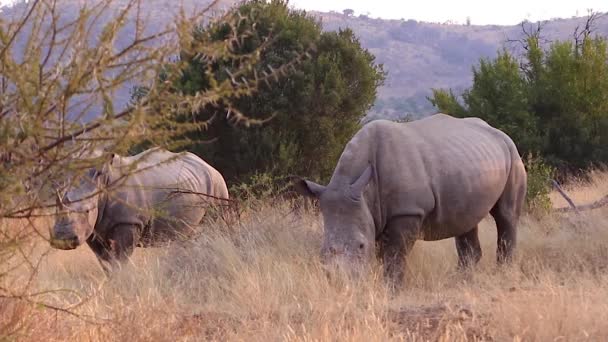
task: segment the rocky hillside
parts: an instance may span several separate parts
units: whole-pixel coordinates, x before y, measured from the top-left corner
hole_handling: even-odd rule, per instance
[[[353,16],[334,12],[330,13],[311,12],[321,21],[325,30],[336,30],[340,28],[351,28],[360,38],[362,44],[376,55],[377,61],[384,64],[388,74],[386,84],[379,91],[378,101],[370,114],[374,116],[397,118],[408,114],[419,116],[435,111],[426,98],[430,93],[432,88],[452,88],[460,91],[471,84],[471,68],[481,57],[493,57],[500,48],[517,49],[518,45],[507,41],[522,38],[522,29],[520,25],[508,26],[486,25],[487,26],[445,24],[421,22],[413,20],[391,20],[375,19],[364,16]],[[170,21],[177,8],[172,0],[145,0],[144,6],[152,27],[162,27]],[[553,19],[543,26],[543,36],[548,41],[559,39],[570,39],[576,27],[585,23],[585,18]],[[603,35],[608,35],[608,17],[603,17],[596,21],[596,32]],[[201,7],[210,2],[209,0],[182,0],[186,8]],[[77,13],[77,1],[65,0],[67,16]],[[4,8],[0,16],[15,15],[23,5],[16,4],[15,8]],[[235,2],[234,0],[221,0],[219,9],[225,9]],[[117,0],[117,5],[124,1]],[[128,98],[128,93],[121,97]]]

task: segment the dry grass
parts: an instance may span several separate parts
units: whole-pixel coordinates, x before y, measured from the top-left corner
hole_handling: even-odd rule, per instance
[[[268,205],[247,216],[246,222],[230,229],[220,224],[210,224],[205,227],[206,234],[196,241],[163,249],[137,249],[130,265],[107,281],[88,247],[70,251],[50,251],[33,282],[37,289],[70,289],[76,293],[53,293],[43,297],[47,302],[65,306],[85,300],[75,311],[84,316],[85,320],[9,300],[0,301],[0,336],[9,334],[17,340],[54,341],[60,340],[97,341],[182,341],[217,340],[262,341],[289,340],[302,341],[323,340],[374,341],[397,340],[420,341],[469,341],[482,340],[567,341],[608,339],[608,228],[608,208],[579,214],[523,219],[516,263],[503,270],[495,266],[496,229],[490,219],[483,221],[481,229],[484,257],[473,273],[456,272],[456,254],[453,240],[418,243],[409,258],[407,287],[395,297],[387,293],[379,273],[357,283],[350,281],[329,281],[320,269],[317,256],[322,235],[319,218],[311,214],[295,217],[287,208]],[[568,190],[578,204],[608,193],[608,174],[596,173],[593,184]],[[25,269],[11,277],[14,287],[25,282],[28,274]],[[44,243],[36,247],[39,255],[47,248]]]
[[[564,187],[564,190],[577,206],[580,205],[591,203],[600,199],[608,194],[608,171],[599,169],[591,172],[590,175],[590,180],[586,181],[574,181]],[[555,207],[568,207],[568,204],[560,194],[556,192],[551,192],[550,197],[552,202]]]

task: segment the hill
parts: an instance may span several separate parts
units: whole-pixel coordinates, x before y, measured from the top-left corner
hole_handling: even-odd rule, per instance
[[[460,91],[469,86],[472,81],[471,69],[482,57],[493,57],[500,48],[515,49],[520,48],[517,44],[509,41],[523,37],[522,25],[505,26],[491,25],[460,25],[456,24],[420,22],[413,20],[388,20],[371,18],[364,15],[356,16],[333,12],[329,13],[311,12],[311,14],[319,18],[325,30],[336,30],[340,28],[351,28],[360,39],[362,45],[370,50],[389,73],[385,84],[379,91],[377,103],[370,113],[370,117],[399,118],[408,114],[417,117],[431,113],[435,110],[426,98],[431,92],[430,88],[450,88]],[[146,0],[141,4],[150,22],[149,27],[157,28],[166,26],[178,9],[170,0]],[[585,16],[567,19],[554,19],[543,24],[543,38],[547,41],[570,39],[577,26],[583,26],[586,20]],[[78,2],[63,0],[65,19],[75,16],[78,12]],[[0,17],[12,16],[23,11],[26,2],[20,2],[11,7],[3,8]],[[601,17],[595,24],[595,32],[602,35],[608,35],[608,17]],[[186,9],[205,7],[211,0],[182,0]],[[225,9],[234,4],[235,0],[220,0],[217,10]],[[125,103],[129,98],[129,92],[117,94],[118,103]],[[534,27],[538,23],[525,23],[526,28]],[[120,6],[125,0],[116,0],[115,5]],[[124,41],[128,41],[127,33]]]
[[[335,13],[313,13],[321,19],[325,30],[336,30],[340,28],[351,28],[360,38],[362,44],[372,52],[388,71],[388,77],[385,85],[379,92],[379,98],[372,115],[384,117],[398,117],[408,113],[417,116],[435,111],[425,97],[431,94],[430,88],[451,88],[459,91],[469,86],[472,82],[471,68],[482,58],[495,56],[497,51],[503,47],[519,53],[522,47],[514,41],[523,37],[522,25],[505,26],[491,25],[479,26],[418,22],[414,20],[391,20],[375,19],[364,16],[349,16]],[[567,19],[555,19],[542,23],[542,36],[546,42],[557,40],[571,39],[577,26],[584,27],[586,16]],[[601,17],[595,24],[595,32],[602,35],[608,35],[608,17]],[[538,23],[525,22],[524,26],[529,30],[535,28]]]

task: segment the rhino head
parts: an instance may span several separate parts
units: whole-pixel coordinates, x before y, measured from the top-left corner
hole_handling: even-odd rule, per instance
[[[332,180],[329,185],[325,186],[306,180],[301,179],[296,182],[295,187],[300,194],[318,199],[324,223],[324,237],[321,252],[321,260],[324,265],[337,264],[350,267],[363,265],[371,260],[375,254],[375,224],[369,207],[364,194],[367,185],[372,177],[372,169],[369,165],[354,183],[336,181]]]
[[[91,168],[83,175],[74,180],[63,196],[57,193],[56,200],[56,209],[55,222],[50,232],[50,242],[51,246],[58,249],[69,250],[74,249],[83,243],[90,237],[94,230],[102,204],[101,200],[102,190],[107,182],[107,174],[112,163],[112,161],[116,156],[112,154],[111,161],[104,166],[99,168]]]

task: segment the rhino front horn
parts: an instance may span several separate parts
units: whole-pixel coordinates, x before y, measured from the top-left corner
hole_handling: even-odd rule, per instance
[[[367,167],[360,176],[350,187],[350,192],[354,199],[355,198],[360,198],[366,185],[368,184],[372,176],[373,171],[371,165],[368,165]]]

